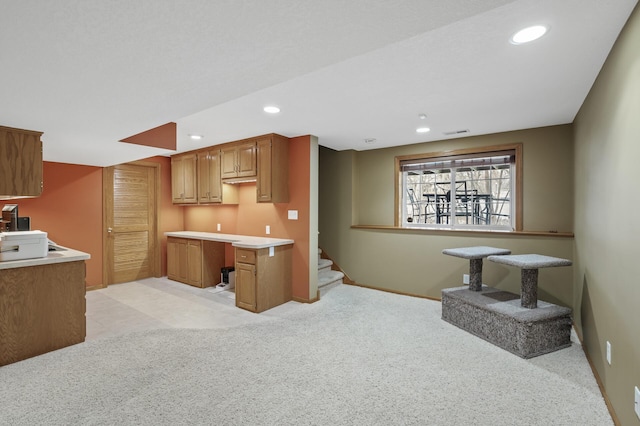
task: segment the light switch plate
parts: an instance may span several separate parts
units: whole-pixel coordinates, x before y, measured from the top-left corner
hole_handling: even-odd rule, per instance
[[[606,343],[606,359],[609,365],[611,365],[612,361],[612,357],[611,352],[612,351],[611,346],[611,344],[608,340]]]
[[[217,231],[220,231],[221,229],[221,225],[219,222],[217,225]]]
[[[640,419],[640,389],[636,386],[634,389],[635,393],[634,400],[634,409],[636,414]]]
[[[269,247],[269,257],[273,257],[275,253],[274,253],[275,251],[273,246]]]
[[[296,210],[288,210],[288,219],[291,220],[298,220],[298,211]]]
[[[266,225],[266,227],[265,231],[268,236],[270,233],[270,226],[268,225]]]

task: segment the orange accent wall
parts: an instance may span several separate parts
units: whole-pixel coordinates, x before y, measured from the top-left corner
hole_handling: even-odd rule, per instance
[[[19,216],[31,216],[31,228],[46,231],[50,239],[61,245],[89,253],[92,257],[87,262],[87,273],[86,282],[87,286],[102,286],[102,264],[103,260],[102,241],[102,216],[103,212],[102,195],[102,178],[103,168],[62,163],[44,162],[43,169],[44,190],[39,198],[15,200],[19,207]],[[161,174],[161,195],[159,218],[159,232],[161,239],[162,274],[166,276],[166,241],[165,232],[181,229],[184,225],[183,209],[171,203],[171,179],[170,158],[157,156],[142,161],[159,163]]]
[[[239,184],[239,204],[234,206],[201,206],[184,208],[184,230],[207,232],[216,232],[217,223],[221,224],[221,233],[237,234],[266,237],[265,229],[267,224],[272,228],[269,237],[294,239],[292,262],[293,296],[300,299],[309,300],[309,255],[310,197],[309,193],[310,179],[310,136],[302,136],[290,139],[289,150],[289,203],[274,204],[268,203],[256,203],[256,183]],[[233,265],[233,250],[228,244],[226,254],[226,264]],[[288,210],[298,210],[298,220],[288,220]]]
[[[44,188],[41,196],[37,198],[17,200],[19,216],[31,216],[31,229],[46,231],[50,239],[61,245],[88,253],[92,256],[86,261],[87,271],[86,280],[87,286],[98,286],[102,283],[102,168],[98,167],[49,162],[44,162],[43,167]]]
[[[179,206],[174,206],[172,202],[171,161],[169,157],[156,156],[141,161],[155,162],[160,164],[160,172],[161,188],[160,193],[161,199],[160,204],[158,233],[161,239],[161,251],[162,275],[166,276],[166,247],[167,237],[163,234],[166,232],[175,231],[176,229],[184,226],[184,219],[183,208]]]

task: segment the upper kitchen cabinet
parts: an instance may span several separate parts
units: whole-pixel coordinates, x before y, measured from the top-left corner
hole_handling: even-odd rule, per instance
[[[222,189],[220,165],[220,149],[208,151],[200,152],[197,155],[198,185],[198,203],[218,203],[222,202]]]
[[[18,129],[0,126],[0,199],[4,199],[24,197],[36,197],[41,195],[43,187],[43,168],[41,132]]]
[[[250,141],[244,141],[230,144],[221,149],[221,166],[222,170],[221,175],[222,179],[231,180],[242,178],[250,178],[255,177],[257,173],[256,168],[256,143],[254,139]]]
[[[195,153],[180,155],[171,156],[172,195],[172,200],[174,204],[194,204],[198,202],[197,183],[197,157]]]
[[[198,187],[198,204],[205,204],[220,203],[225,204],[238,204],[238,193],[236,185],[223,185],[221,178],[221,153],[220,149],[211,149],[207,151],[201,151],[197,153]]]
[[[258,172],[256,188],[258,202],[284,203],[289,201],[289,140],[279,135],[274,134],[257,140],[257,163]]]

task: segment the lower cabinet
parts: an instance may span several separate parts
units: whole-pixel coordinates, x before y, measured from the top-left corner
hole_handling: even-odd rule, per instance
[[[9,364],[82,342],[86,335],[86,319],[85,282],[86,270],[84,261],[74,261],[33,266],[4,269],[0,272],[0,367]]]
[[[254,312],[261,312],[292,300],[292,245],[269,248],[255,249],[235,248],[235,280],[236,306]]]
[[[219,283],[221,269],[224,265],[224,243],[202,240],[172,237],[168,237],[167,242],[167,275],[169,279],[177,281],[197,287],[209,287]]]

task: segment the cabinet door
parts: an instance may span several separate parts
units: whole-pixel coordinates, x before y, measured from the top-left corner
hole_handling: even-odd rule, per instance
[[[235,280],[236,306],[242,308],[255,312],[256,310],[256,265],[241,263],[236,263],[235,274]]]
[[[183,157],[183,168],[184,192],[183,203],[197,203],[197,158],[195,154],[191,154]]]
[[[258,169],[256,189],[258,202],[269,202],[272,198],[272,184],[271,177],[272,173],[271,166],[272,166],[271,162],[272,150],[271,139],[262,139],[257,141],[257,169]]]
[[[184,189],[183,167],[183,163],[180,157],[171,157],[171,166],[172,188],[172,203],[181,203],[183,199]]]
[[[42,182],[43,170],[41,132],[37,132],[0,126],[0,157],[1,161],[0,174],[0,196],[40,196],[42,191],[43,181]]]
[[[168,237],[167,242],[167,275],[169,279],[185,283],[187,282],[187,240],[182,238]]]
[[[174,280],[178,279],[179,273],[178,250],[178,242],[172,238],[170,236],[167,240],[167,275],[169,279]]]
[[[249,143],[245,143],[237,147],[238,154],[237,155],[238,170],[237,177],[249,177],[256,176],[256,142],[251,142]]]
[[[258,169],[256,190],[258,202],[285,203],[289,201],[289,139],[276,135],[271,136],[257,141],[257,157]]]
[[[197,165],[197,158],[195,154],[175,156],[171,159],[172,193],[172,202],[178,204],[191,204],[197,202],[197,181],[196,177]]]
[[[198,182],[197,186],[198,188],[198,203],[206,203],[210,202],[210,190],[209,183],[210,185],[209,174],[209,152],[201,152],[197,154],[197,160]]]
[[[201,287],[202,285],[202,248],[200,240],[187,240],[187,283],[194,286]]]
[[[221,178],[230,178],[237,177],[237,150],[235,146],[231,147],[228,147],[221,150]]]
[[[222,195],[221,168],[221,155],[220,150],[208,151],[209,187],[209,202],[223,202]]]

